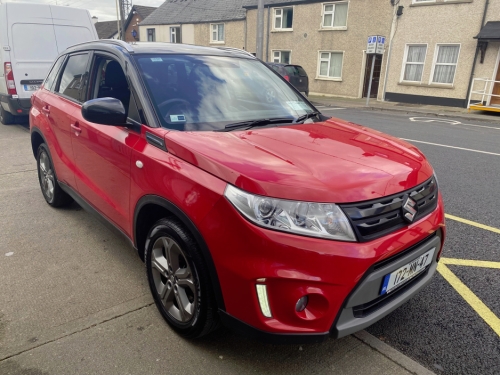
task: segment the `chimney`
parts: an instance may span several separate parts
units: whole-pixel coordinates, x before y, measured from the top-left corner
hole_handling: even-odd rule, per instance
[[[92,19],[94,26],[98,21],[98,17],[94,16],[93,15]]]

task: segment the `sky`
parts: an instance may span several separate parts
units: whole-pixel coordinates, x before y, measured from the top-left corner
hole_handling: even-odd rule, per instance
[[[98,17],[99,21],[117,20],[116,11],[116,0],[0,0],[0,3],[11,2],[36,3],[69,6],[77,8],[81,8],[89,10],[91,16],[95,16]],[[159,7],[165,0],[139,0],[136,2],[132,0],[132,4],[135,5],[154,6]]]

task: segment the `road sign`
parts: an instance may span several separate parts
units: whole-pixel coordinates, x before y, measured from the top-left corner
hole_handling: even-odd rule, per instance
[[[385,49],[385,45],[386,37],[382,36],[378,36],[377,35],[373,36],[369,36],[368,38],[368,42],[366,52],[368,54],[383,54]]]

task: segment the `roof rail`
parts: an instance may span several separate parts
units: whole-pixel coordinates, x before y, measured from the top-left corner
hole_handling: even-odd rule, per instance
[[[130,44],[124,41],[115,39],[102,39],[98,41],[105,43],[117,45],[122,47],[126,49],[129,53],[133,53],[134,51],[134,50],[130,45]]]
[[[232,47],[224,47],[220,46],[222,47],[215,47],[222,50],[224,50],[236,52],[237,52],[253,57],[251,58],[256,58],[254,55],[249,52],[245,50]]]

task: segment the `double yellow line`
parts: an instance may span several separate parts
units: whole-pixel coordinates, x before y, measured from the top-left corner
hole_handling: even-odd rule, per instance
[[[500,269],[500,262],[473,260],[446,258],[442,257],[438,266],[437,270],[445,279],[492,329],[500,337],[500,319],[473,293],[447,266],[451,265],[486,268],[495,269]],[[495,233],[500,234],[500,229],[488,226],[452,215],[446,214],[446,218],[455,221]]]

